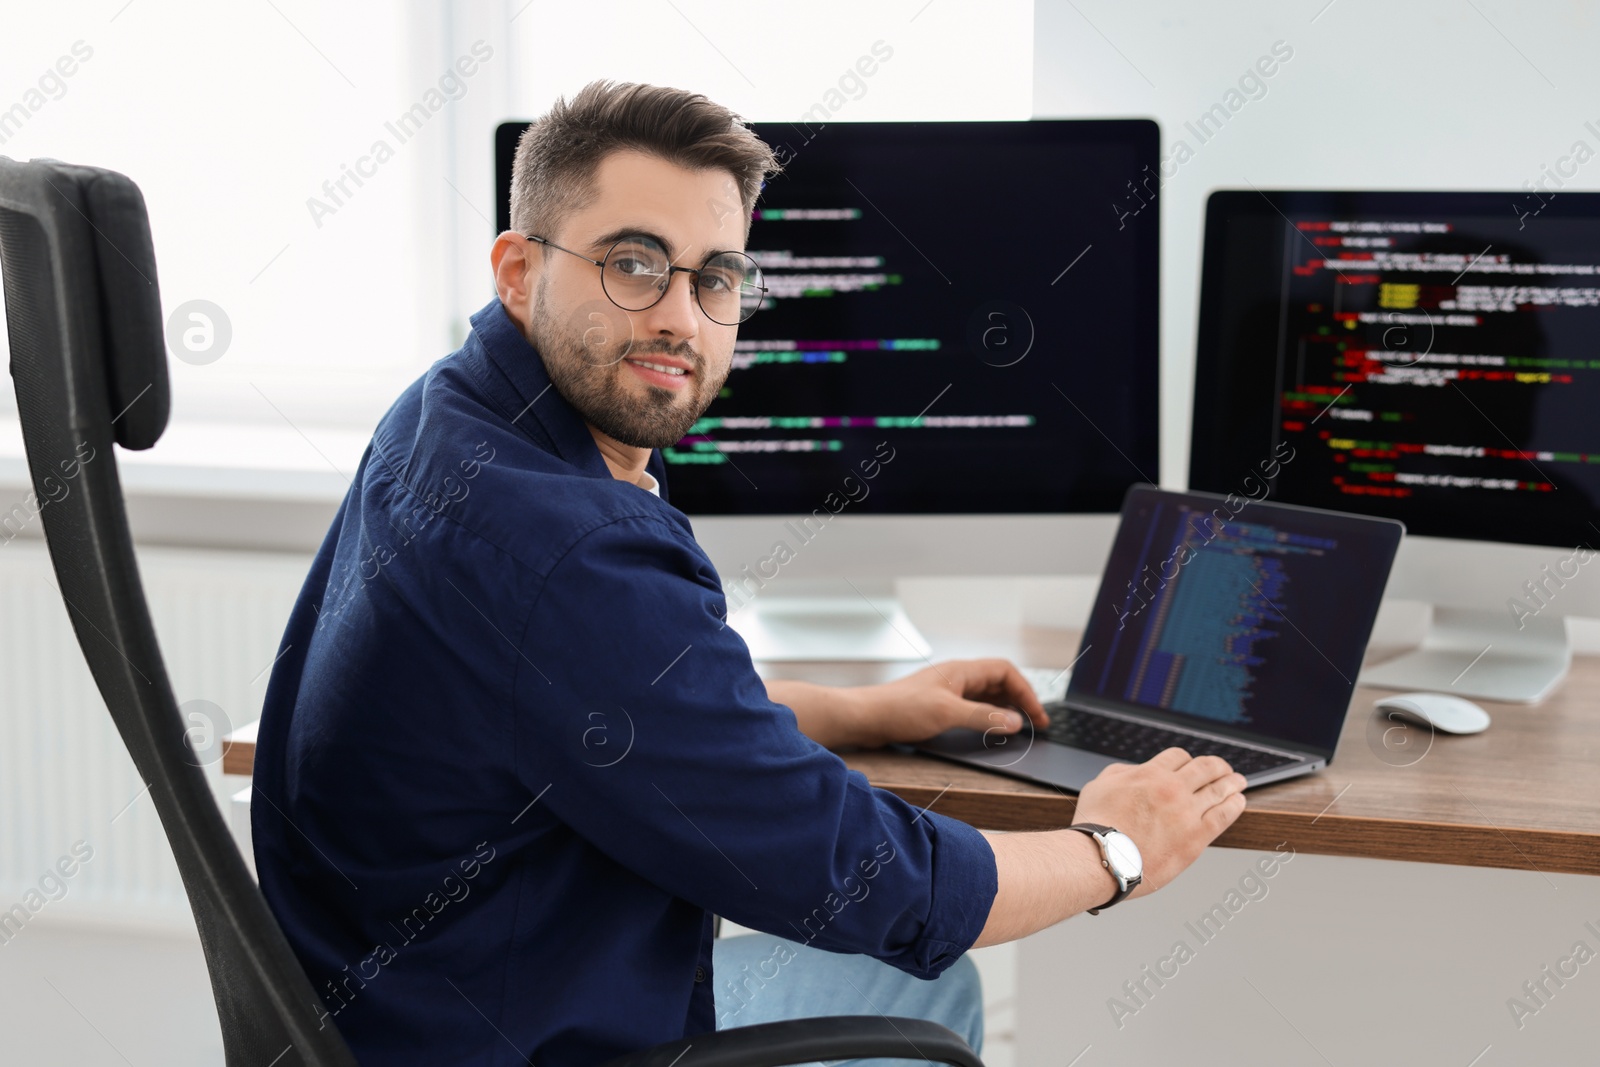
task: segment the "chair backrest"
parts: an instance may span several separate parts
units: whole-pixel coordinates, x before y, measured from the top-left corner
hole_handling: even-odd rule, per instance
[[[112,443],[131,449],[149,449],[164,431],[170,407],[165,345],[150,228],[142,196],[134,182],[115,172],[48,161],[16,162],[0,155],[0,249],[12,373],[30,472],[54,572],[84,657],[161,819],[184,883],[207,962],[229,1067],[354,1067],[355,1061],[334,1027],[242,859],[189,743],[152,627],[134,555]]]

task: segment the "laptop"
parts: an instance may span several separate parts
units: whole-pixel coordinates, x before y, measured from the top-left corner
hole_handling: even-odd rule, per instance
[[[1397,521],[1253,499],[1134,485],[1125,496],[1118,528],[1063,699],[1045,704],[1052,725],[1039,731],[1028,721],[1017,734],[956,728],[913,747],[918,751],[1076,792],[1113,762],[1143,762],[1169,746],[1224,758],[1247,779],[1247,788],[1314,772],[1331,763],[1404,525]]]

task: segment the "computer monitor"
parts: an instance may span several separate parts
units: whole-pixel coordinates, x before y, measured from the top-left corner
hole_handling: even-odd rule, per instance
[[[1363,673],[1363,682],[1382,687],[1428,689],[1513,701],[1536,702],[1558,685],[1570,661],[1564,616],[1600,614],[1600,575],[1584,574],[1600,539],[1600,364],[1593,347],[1600,330],[1600,193],[1227,191],[1212,193],[1206,215],[1190,477],[1191,487],[1398,518],[1409,528],[1387,595],[1434,604],[1432,627],[1418,650]]]
[[[733,370],[720,396],[680,443],[664,450],[671,501],[687,513],[723,580],[732,618],[759,659],[916,659],[928,651],[890,595],[895,577],[933,575],[1099,574],[1126,487],[1158,478],[1158,128],[1149,120],[755,124],[784,167],[762,190],[747,244],[770,289],[760,310],[739,328]],[[499,227],[508,229],[511,162],[524,123],[506,123],[497,132]]]

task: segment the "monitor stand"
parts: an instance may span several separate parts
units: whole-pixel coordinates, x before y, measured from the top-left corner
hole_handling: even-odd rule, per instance
[[[730,603],[729,624],[742,636],[755,661],[778,662],[808,661],[881,662],[924,660],[931,656],[931,647],[914,626],[894,593],[893,580],[820,579],[783,581],[781,592],[762,592],[741,606]]]
[[[1432,624],[1419,648],[1361,672],[1360,684],[1381,688],[1438,692],[1508,703],[1535,704],[1546,698],[1564,679],[1570,666],[1571,650],[1563,618],[1527,618],[1520,629],[1508,610],[1490,611],[1434,607]]]

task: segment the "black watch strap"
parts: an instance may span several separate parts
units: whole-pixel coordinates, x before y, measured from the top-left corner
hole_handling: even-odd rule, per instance
[[[1117,878],[1119,888],[1111,899],[1098,907],[1087,909],[1089,915],[1098,915],[1099,912],[1120,902],[1132,892],[1134,885],[1129,885],[1125,888],[1121,888],[1123,879]],[[1083,822],[1070,825],[1068,829],[1080,831],[1093,838],[1096,834],[1103,835],[1115,832],[1113,828],[1101,825]],[[1105,860],[1102,847],[1102,864],[1109,872],[1109,863]],[[1096,840],[1097,847],[1100,842]]]

